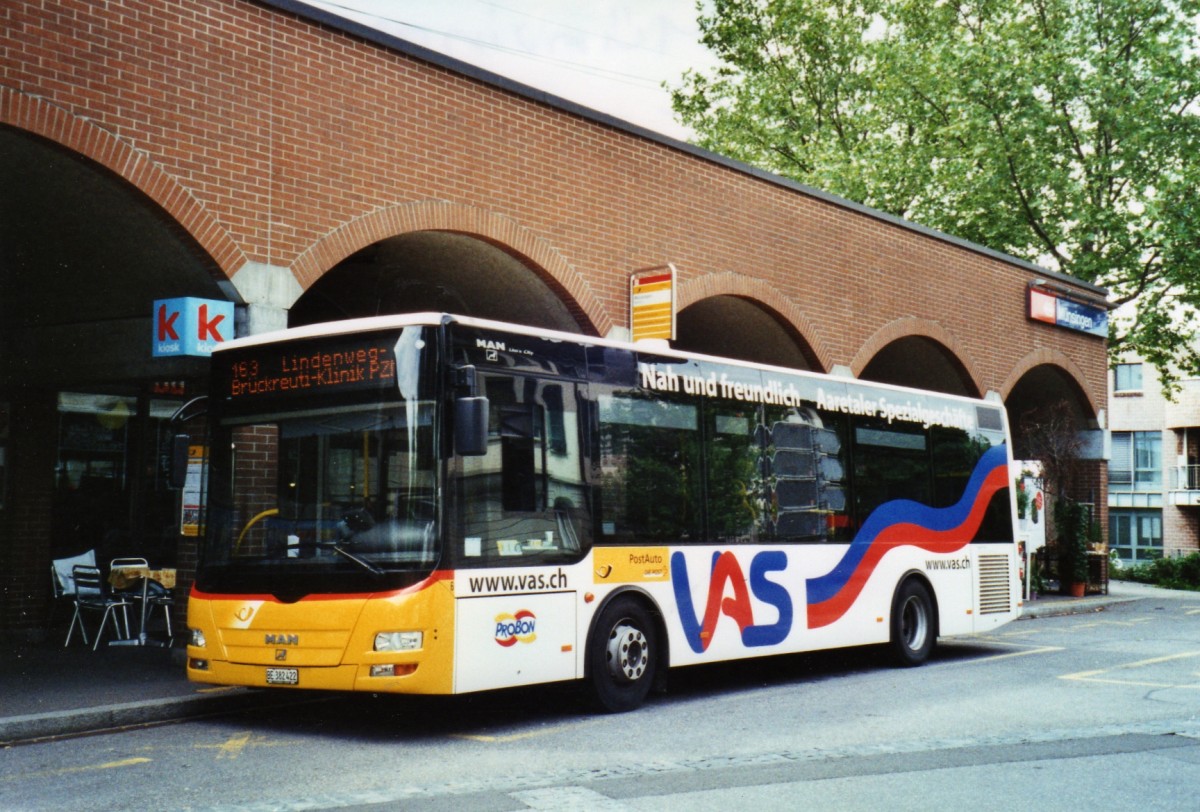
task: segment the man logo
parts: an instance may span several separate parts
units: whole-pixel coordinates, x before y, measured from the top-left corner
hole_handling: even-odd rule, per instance
[[[299,637],[295,634],[277,634],[267,633],[264,639],[265,644],[269,646],[299,646]]]

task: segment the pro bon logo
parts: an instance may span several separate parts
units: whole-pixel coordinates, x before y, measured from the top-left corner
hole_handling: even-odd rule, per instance
[[[515,614],[503,613],[495,617],[495,639],[498,644],[504,647],[510,647],[519,642],[528,644],[536,640],[536,616],[528,610],[519,610]]]

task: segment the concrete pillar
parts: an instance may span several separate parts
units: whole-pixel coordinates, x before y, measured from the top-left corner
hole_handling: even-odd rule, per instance
[[[288,311],[303,292],[301,286],[287,268],[249,261],[233,275],[232,282],[245,304],[244,318],[239,320],[238,336],[253,335],[287,328]]]

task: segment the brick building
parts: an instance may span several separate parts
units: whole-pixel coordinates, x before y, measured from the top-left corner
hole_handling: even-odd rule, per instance
[[[997,399],[1005,403],[1019,432],[1021,417],[1040,405],[1065,400],[1089,431],[1103,431],[1107,404],[1104,339],[1029,319],[1031,288],[1095,306],[1103,290],[813,190],[633,126],[288,0],[181,0],[171,3],[29,0],[0,9],[0,582],[0,638],[36,636],[45,625],[49,560],[93,546],[102,554],[142,554],[180,568],[184,590],[195,547],[179,534],[178,495],[164,480],[166,417],[206,383],[203,358],[151,356],[155,300],[192,296],[235,303],[239,335],[344,316],[436,309],[611,337],[627,333],[629,274],[670,263],[678,270],[678,345],[691,349]],[[1096,459],[1078,488],[1084,498],[1106,490],[1106,466]]]

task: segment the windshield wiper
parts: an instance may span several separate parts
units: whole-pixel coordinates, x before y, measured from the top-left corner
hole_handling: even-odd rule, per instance
[[[337,542],[320,542],[317,546],[325,547],[330,549],[372,573],[377,576],[383,576],[386,574],[384,570],[364,559],[352,553],[345,549]]]

